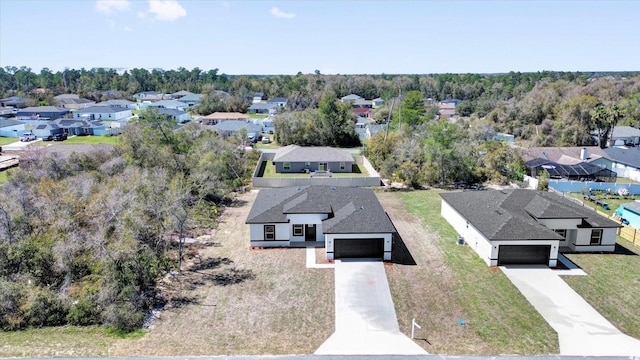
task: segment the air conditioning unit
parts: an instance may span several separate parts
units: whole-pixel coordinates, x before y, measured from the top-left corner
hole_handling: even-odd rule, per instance
[[[465,245],[465,241],[463,237],[462,236],[458,236],[456,240],[457,245]]]

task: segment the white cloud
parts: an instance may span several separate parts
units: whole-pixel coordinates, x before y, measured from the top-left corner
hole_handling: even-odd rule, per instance
[[[274,16],[279,18],[283,18],[290,19],[295,17],[297,15],[293,13],[286,13],[278,8],[277,7],[273,7],[272,9],[271,7],[270,13]]]
[[[107,14],[110,14],[116,12],[120,12],[128,10],[130,6],[129,0],[96,0],[95,9],[100,12]]]
[[[163,21],[174,21],[181,17],[186,16],[186,10],[175,0],[149,0],[149,12],[153,14],[156,20]]]

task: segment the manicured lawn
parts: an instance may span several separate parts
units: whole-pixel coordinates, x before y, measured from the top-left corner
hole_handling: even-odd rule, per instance
[[[567,276],[562,278],[608,320],[620,330],[626,334],[636,338],[640,338],[640,248],[619,237],[617,251],[612,254],[565,254],[569,259],[579,265],[589,276]]]
[[[247,113],[246,115],[251,119],[264,119],[268,117],[268,114],[263,114]]]
[[[287,173],[289,174],[276,173],[275,165],[270,161],[263,161],[262,168],[259,174],[262,174],[262,177],[276,177],[299,178],[307,178],[311,175],[304,173]],[[352,168],[352,173],[332,173],[332,177],[365,177],[369,176],[368,172],[364,167],[357,164],[354,164]]]
[[[71,137],[60,143],[65,144],[116,144],[119,140],[119,136],[74,136],[76,137]]]
[[[475,349],[471,343],[469,352],[491,354],[539,354],[558,353],[558,342],[556,333],[518,290],[498,268],[489,268],[469,246],[460,246],[456,244],[457,233],[440,214],[440,199],[438,190],[404,192],[399,195],[402,202],[408,211],[417,217],[427,232],[413,244],[407,240],[407,247],[419,249],[422,245],[418,241],[433,241],[442,258],[422,259],[416,258],[417,266],[426,267],[421,272],[429,272],[429,277],[423,281],[443,281],[449,289],[448,297],[440,300],[454,306],[461,307],[464,311],[466,331],[474,331],[484,344],[485,348]],[[419,303],[408,303],[412,292],[419,292],[421,284],[414,280],[405,284],[407,295],[395,297],[396,309],[406,308],[406,314],[398,314],[398,317],[412,317],[428,319],[434,316],[433,311]],[[451,331],[442,325],[442,329],[430,329],[435,333]],[[448,323],[454,323],[456,319],[450,319]],[[440,264],[428,264],[434,262]],[[437,308],[437,304],[431,305]]]
[[[19,141],[19,138],[1,137],[0,138],[0,146],[5,145]]]

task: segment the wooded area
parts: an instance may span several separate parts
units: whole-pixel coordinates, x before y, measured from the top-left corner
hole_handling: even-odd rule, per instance
[[[117,146],[111,151],[100,150],[84,153],[75,153],[66,158],[37,149],[27,151],[19,168],[11,173],[0,194],[0,329],[6,330],[66,324],[84,325],[103,324],[124,330],[140,328],[147,312],[166,301],[157,291],[157,280],[167,272],[180,270],[181,249],[186,237],[194,237],[213,228],[222,207],[230,201],[230,193],[244,186],[257,160],[253,152],[245,152],[235,144],[222,139],[213,132],[192,123],[174,132],[175,123],[165,118],[146,117],[137,123],[130,124]]]

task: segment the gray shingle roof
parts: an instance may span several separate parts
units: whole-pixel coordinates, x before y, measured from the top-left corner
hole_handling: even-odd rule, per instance
[[[243,128],[247,128],[247,132],[261,132],[262,126],[251,123],[247,123],[246,121],[238,120],[225,120],[227,121],[222,121],[212,126],[215,130],[226,131],[239,131]]]
[[[636,201],[629,203],[621,204],[621,206],[627,209],[637,213],[640,214],[640,202]]]
[[[395,228],[372,190],[363,188],[318,186],[304,186],[287,188],[265,189],[260,191],[247,218],[246,223],[287,223],[286,213],[316,213],[329,214],[329,218],[323,221],[323,233],[395,233]]]
[[[126,111],[130,110],[115,107],[111,106],[98,106],[94,105],[77,111],[76,113],[84,114],[105,113],[114,113]]]
[[[561,237],[553,231],[537,222],[536,218],[542,219],[557,218],[561,219],[572,218],[582,218],[584,226],[602,228],[619,227],[619,224],[599,215],[595,212],[556,195],[552,193],[532,190],[513,189],[511,190],[454,192],[440,194],[441,198],[453,207],[475,227],[490,240],[532,240],[561,239]]]
[[[18,121],[10,119],[4,119],[0,118],[0,128],[9,127],[24,124],[23,122]]]
[[[303,147],[296,145],[288,145],[277,150],[275,155],[273,161],[278,162],[315,162],[319,161],[336,162],[354,162],[354,158],[349,152],[329,147]]]
[[[640,148],[635,147],[627,149],[614,147],[612,148],[608,148],[604,150],[611,160],[616,162],[621,163],[632,166],[636,168],[640,168]]]

